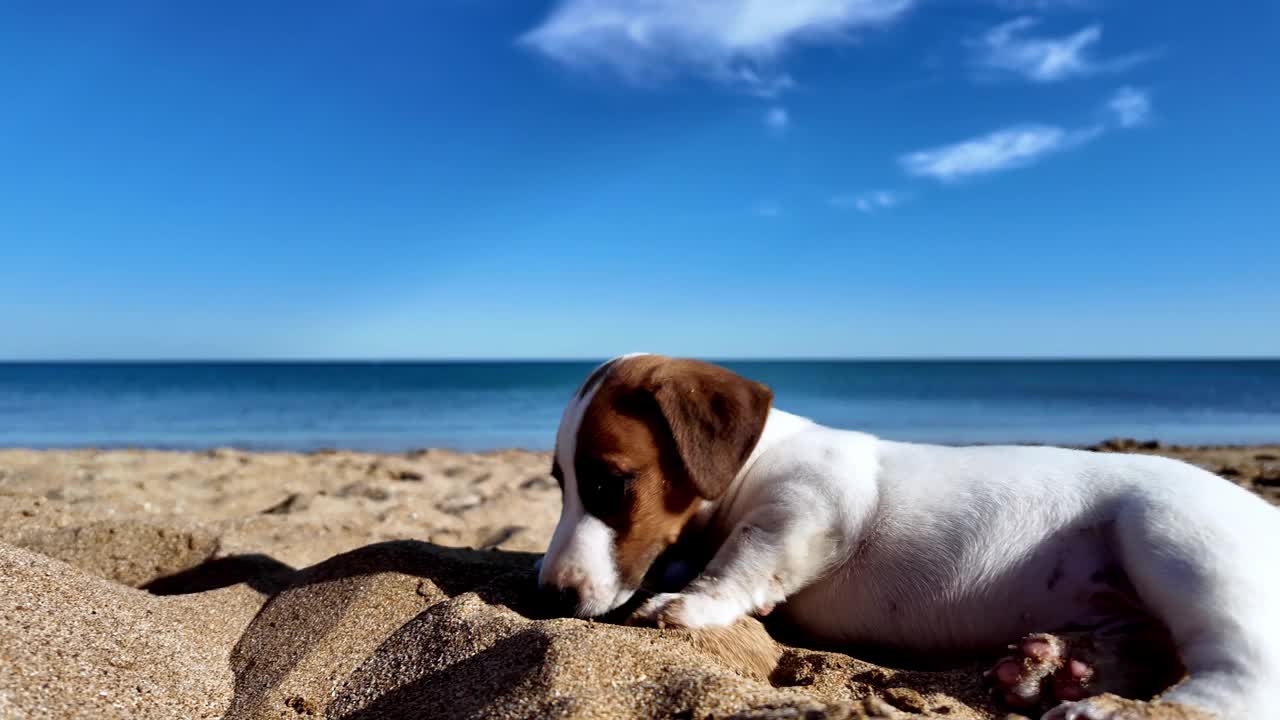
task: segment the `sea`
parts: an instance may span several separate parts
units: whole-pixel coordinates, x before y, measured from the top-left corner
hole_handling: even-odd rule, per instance
[[[259,450],[311,450],[337,448],[395,452],[430,447],[476,450],[508,448],[550,449],[564,404],[596,363],[584,361],[450,362],[114,362],[0,363],[0,446],[46,448],[85,447],[133,447],[187,449],[230,447]],[[863,430],[894,439],[952,444],[1018,442],[1084,445],[1117,436],[1196,444],[1280,442],[1280,360],[1202,360],[940,361],[726,361],[725,365],[774,389],[776,406],[832,426]]]

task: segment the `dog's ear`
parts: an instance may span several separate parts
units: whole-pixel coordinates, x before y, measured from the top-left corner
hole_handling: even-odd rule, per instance
[[[744,378],[724,368],[694,360],[674,360],[664,367],[651,390],[668,428],[687,477],[697,495],[708,500],[720,497],[740,470],[761,436],[772,399],[772,392],[764,385]]]

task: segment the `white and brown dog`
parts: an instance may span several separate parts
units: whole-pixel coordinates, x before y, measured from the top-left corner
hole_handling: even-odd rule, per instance
[[[705,550],[710,562],[681,592],[657,594],[639,609],[638,616],[666,626],[697,628],[730,624],[743,615],[777,612],[813,642],[869,644],[924,654],[973,653],[1014,643],[1015,654],[998,662],[989,675],[1009,703],[1048,708],[1044,720],[1116,720],[1122,712],[1091,697],[1103,691],[1124,691],[1132,672],[1108,670],[1107,659],[1087,652],[1153,625],[1171,642],[1187,676],[1160,699],[1215,714],[1223,720],[1280,718],[1280,513],[1256,496],[1203,470],[1170,459],[1039,447],[948,447],[890,442],[866,434],[829,428],[772,408],[770,389],[711,364],[652,355],[631,355],[607,362],[590,375],[562,415],[552,469],[563,488],[563,512],[539,569],[539,585],[568,597],[572,614],[598,616],[627,603],[659,556],[676,542]],[[1073,636],[1029,635],[1038,631],[1075,631]]]

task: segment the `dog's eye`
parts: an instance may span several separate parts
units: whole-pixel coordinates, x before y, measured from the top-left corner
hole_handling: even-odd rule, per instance
[[[581,485],[581,490],[583,505],[588,512],[599,517],[606,517],[619,515],[624,512],[631,484],[635,474],[611,469],[592,473]]]

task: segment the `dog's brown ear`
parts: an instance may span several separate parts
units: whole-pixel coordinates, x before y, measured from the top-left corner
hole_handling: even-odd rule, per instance
[[[665,419],[686,474],[695,492],[703,499],[716,499],[724,493],[749,456],[761,436],[772,399],[772,392],[764,385],[744,378],[724,368],[693,360],[673,360],[666,364],[656,378],[652,391],[660,411]]]

